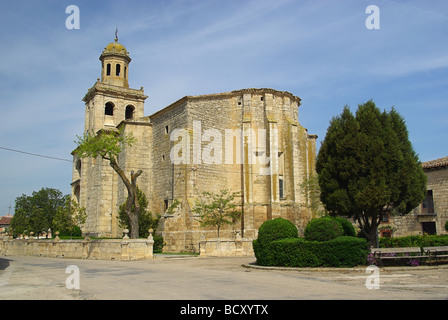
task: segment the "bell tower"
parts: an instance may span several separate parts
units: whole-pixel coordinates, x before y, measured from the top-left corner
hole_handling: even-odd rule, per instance
[[[115,131],[120,124],[129,131],[133,130],[133,124],[140,122],[144,115],[144,103],[147,97],[144,93],[143,88],[133,89],[129,87],[129,65],[131,61],[129,53],[123,45],[118,42],[117,33],[113,42],[108,44],[102,52],[99,58],[101,62],[101,76],[87,92],[82,99],[85,103],[85,125],[84,132],[94,136],[104,131]],[[72,184],[72,198],[85,208],[88,215],[83,230],[94,236],[116,237],[120,235],[117,223],[118,205],[125,201],[120,198],[121,194],[125,194],[124,185],[119,183],[119,178],[108,164],[108,161],[101,158],[81,159],[73,152]]]
[[[114,42],[107,45],[99,58],[102,63],[101,82],[107,84],[129,88],[128,77],[129,68],[129,64],[131,60],[129,53],[123,45],[118,42],[117,31],[116,36]]]
[[[144,93],[143,88],[137,89],[133,89],[129,87],[129,65],[131,61],[130,55],[125,46],[118,42],[117,32],[116,31],[114,42],[108,44],[102,52],[99,58],[101,62],[101,80],[99,77],[93,87],[89,89],[83,100],[85,103],[85,133],[95,134],[102,129],[108,130],[112,129],[119,125],[122,121],[135,119],[143,117],[144,109],[144,102],[147,97]]]

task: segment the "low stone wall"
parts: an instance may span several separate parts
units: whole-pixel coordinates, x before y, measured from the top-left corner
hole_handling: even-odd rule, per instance
[[[216,239],[201,240],[199,243],[200,255],[203,256],[250,256],[254,254],[252,240],[243,238],[241,239]]]
[[[19,256],[25,255],[30,256],[54,257],[63,258],[95,259],[104,260],[137,260],[153,258],[153,240],[145,239],[95,239],[73,240],[52,240],[15,239],[11,240],[0,240],[0,255]]]

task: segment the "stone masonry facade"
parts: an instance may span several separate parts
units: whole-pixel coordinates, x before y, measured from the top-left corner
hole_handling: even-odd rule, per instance
[[[421,163],[427,178],[427,186],[426,197],[423,202],[407,215],[402,215],[385,217],[385,221],[381,223],[379,228],[381,236],[390,236],[397,237],[410,235],[435,234],[448,234],[445,229],[445,225],[448,220],[448,157],[445,157]]]
[[[236,224],[220,230],[220,238],[235,238],[236,234],[244,239],[253,239],[257,237],[257,230],[264,221],[281,216],[291,221],[302,231],[313,216],[304,183],[315,172],[316,142],[317,136],[309,134],[299,122],[300,98],[288,92],[271,89],[245,89],[215,94],[184,97],[150,116],[144,116],[144,103],[147,98],[142,89],[130,89],[128,83],[130,57],[126,49],[116,40],[104,49],[100,57],[102,64],[101,78],[88,91],[83,100],[85,104],[85,132],[95,134],[102,130],[114,130],[123,129],[125,133],[131,133],[138,141],[131,147],[126,147],[119,156],[118,162],[128,175],[131,171],[143,170],[142,175],[138,179],[138,186],[147,196],[151,213],[162,215],[157,233],[164,237],[164,252],[184,251],[199,252],[199,242],[217,237],[217,228],[200,226],[196,215],[192,211],[195,201],[205,191],[216,193],[224,189],[240,193],[237,203],[243,213],[242,218]],[[73,152],[72,196],[87,210],[88,218],[82,230],[93,235],[107,237],[122,237],[122,231],[118,226],[118,208],[126,199],[127,193],[123,183],[105,159],[79,159]],[[174,210],[166,210],[176,199],[179,204]]]

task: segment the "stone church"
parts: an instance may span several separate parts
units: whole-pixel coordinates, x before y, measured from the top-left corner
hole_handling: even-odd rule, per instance
[[[234,225],[220,229],[220,238],[234,238],[236,232],[244,238],[251,239],[256,238],[258,229],[264,221],[281,216],[291,221],[302,231],[313,215],[305,182],[315,170],[316,144],[317,136],[310,134],[299,122],[298,112],[302,99],[288,92],[271,89],[244,89],[222,93],[183,97],[150,116],[144,116],[144,104],[147,98],[143,89],[133,89],[129,87],[130,65],[131,60],[128,50],[116,40],[107,45],[99,57],[101,64],[101,76],[85,95],[85,131],[94,134],[101,130],[116,130],[123,129],[125,133],[131,133],[138,141],[131,147],[126,147],[119,156],[119,164],[129,176],[131,171],[143,170],[142,175],[138,179],[138,186],[146,195],[149,201],[148,208],[151,212],[162,216],[157,233],[164,237],[164,251],[198,251],[199,240],[218,237],[216,227],[200,227],[197,215],[191,212],[196,200],[205,191],[215,193],[225,189],[241,194],[236,202],[243,213],[242,218]],[[93,236],[110,237],[122,237],[122,231],[119,227],[117,218],[119,206],[125,202],[127,194],[124,184],[106,161],[101,159],[80,159],[73,153],[72,197],[85,207],[88,215],[83,231]],[[179,203],[174,210],[167,210],[175,200]]]

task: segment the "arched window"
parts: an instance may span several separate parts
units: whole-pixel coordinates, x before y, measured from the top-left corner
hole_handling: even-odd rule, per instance
[[[75,201],[78,203],[80,202],[80,185],[77,185],[74,190]]]
[[[111,75],[111,65],[109,62],[107,65],[107,70],[106,75],[109,76]]]
[[[80,178],[81,176],[81,159],[78,159],[76,163],[76,169],[79,175]]]
[[[121,65],[120,64],[116,64],[116,76],[120,76],[121,69]]]
[[[126,106],[125,113],[125,119],[133,119],[134,117],[134,112],[135,108],[131,105],[127,105],[129,106]]]
[[[127,76],[127,68],[125,65],[124,70],[124,78],[128,77]]]
[[[112,116],[113,116],[114,112],[114,104],[110,102],[107,102],[105,106],[105,115]]]

